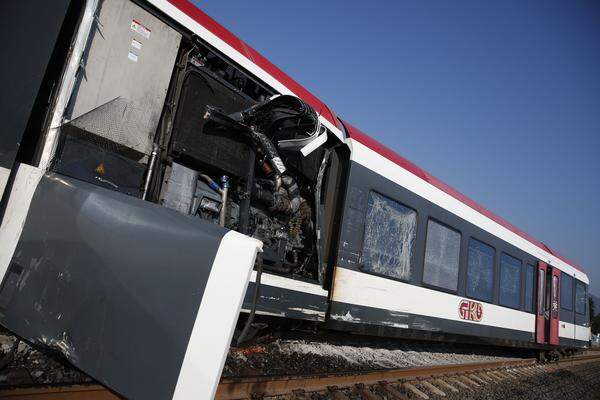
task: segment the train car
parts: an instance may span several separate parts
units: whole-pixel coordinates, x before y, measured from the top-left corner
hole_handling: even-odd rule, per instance
[[[2,4],[2,35],[11,38],[2,49],[3,121],[0,137],[0,324],[31,344],[58,354],[125,398],[213,398],[236,324],[246,331],[255,318],[307,321],[325,329],[391,337],[473,342],[538,349],[542,352],[587,348],[589,341],[588,278],[579,267],[338,118],[331,109],[245,43],[185,0],[27,0]]]

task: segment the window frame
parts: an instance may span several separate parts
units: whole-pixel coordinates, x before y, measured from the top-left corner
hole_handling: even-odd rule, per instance
[[[508,253],[503,250],[500,254],[499,262],[498,281],[498,305],[500,306],[517,310],[520,310],[523,304],[522,303],[521,294],[523,287],[522,276],[523,264],[523,260]],[[502,260],[503,256],[507,256],[520,262],[520,266],[518,270],[517,276],[519,280],[519,287],[517,292],[518,302],[517,306],[514,306],[503,304],[501,300],[502,284],[502,267],[503,265]]]
[[[538,288],[536,292],[536,304],[535,308],[537,316],[544,316],[546,305],[545,306],[546,298],[546,271],[538,266],[536,269],[536,274],[537,286]]]
[[[496,278],[498,255],[498,249],[494,246],[484,241],[479,239],[474,236],[469,236],[466,249],[467,249],[465,268],[465,297],[471,299],[480,301],[485,302],[489,304],[495,304],[494,302],[496,287],[496,281],[500,277]],[[476,297],[468,295],[469,279],[469,246],[472,239],[487,246],[494,250],[494,254],[492,262],[492,270],[491,295],[489,300]]]
[[[560,279],[560,286],[559,295],[560,309],[569,312],[573,312],[575,311],[574,307],[575,303],[574,281],[575,279],[571,276],[562,271],[561,270]],[[564,277],[568,277],[571,281],[571,308],[568,308],[564,307],[564,304],[562,300],[563,299],[564,287],[565,287],[563,284],[565,280]]]
[[[524,279],[522,287],[523,291],[523,311],[530,313],[536,313],[537,304],[536,285],[536,281],[537,275],[536,277],[537,269],[536,264],[526,261],[524,263]],[[531,309],[527,309],[526,305],[527,299],[527,275],[529,267],[531,267],[533,273],[532,276],[532,281],[531,304]]]
[[[363,222],[363,226],[360,253],[360,261],[358,267],[360,272],[404,283],[411,283],[414,277],[413,273],[415,272],[416,262],[416,257],[417,253],[416,248],[418,243],[419,223],[419,212],[416,208],[409,206],[404,203],[399,201],[392,197],[374,189],[369,189],[366,198],[367,198],[366,207],[364,213],[365,220]],[[369,208],[369,197],[373,193],[379,195],[415,212],[415,223],[414,244],[415,248],[412,252],[410,259],[411,274],[408,279],[391,276],[366,269],[362,259],[363,259],[365,235],[367,226],[366,221]]]
[[[588,292],[587,285],[584,283],[574,278],[575,286],[574,284],[575,289],[573,295],[574,293],[574,301],[573,308],[574,312],[578,315],[584,316],[587,315],[588,304],[589,302]],[[578,286],[582,286],[584,291],[585,296],[584,307],[584,312],[582,313],[578,312],[577,309],[578,300],[577,293],[577,288]]]
[[[463,240],[463,232],[436,218],[429,216],[427,219],[425,229],[425,239],[423,247],[423,261],[421,279],[421,286],[423,287],[453,294],[458,294],[460,288],[461,274],[461,260]],[[430,220],[442,226],[459,234],[459,247],[457,271],[456,284],[456,289],[450,289],[425,282],[425,266],[427,250],[428,230]]]

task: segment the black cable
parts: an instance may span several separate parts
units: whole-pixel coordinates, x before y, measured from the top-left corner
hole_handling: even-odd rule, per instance
[[[259,259],[256,270],[257,272],[255,282],[255,287],[252,304],[250,312],[243,329],[240,335],[237,340],[237,345],[239,345],[245,341],[249,330],[253,322],[256,310],[256,307],[260,293],[261,278],[262,272],[262,259]]]

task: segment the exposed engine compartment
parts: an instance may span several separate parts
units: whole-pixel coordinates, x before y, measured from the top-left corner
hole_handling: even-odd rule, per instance
[[[313,194],[315,168],[302,170],[302,163],[316,162],[321,152],[315,152],[308,161],[296,153],[321,134],[326,135],[314,110],[298,98],[291,96],[276,96],[257,102],[198,62],[199,58],[206,61],[210,57],[188,56],[187,68],[180,73],[184,75],[181,86],[175,89],[177,109],[173,120],[172,139],[166,154],[167,163],[162,180],[159,201],[167,207],[202,218],[260,239],[264,244],[262,262],[264,267],[275,272],[285,273],[296,272],[315,279],[316,266],[313,256],[315,252],[315,238]]]
[[[126,0],[103,1],[99,16],[104,26],[114,25],[110,35],[96,35],[91,38],[85,56],[87,77],[80,76],[65,112],[57,149],[51,167],[57,172],[159,204],[183,214],[203,219],[261,240],[264,251],[259,259],[263,268],[277,273],[298,275],[317,280],[319,275],[316,195],[323,175],[318,173],[327,147],[331,147],[335,139],[328,140],[328,133],[311,106],[294,96],[277,94],[195,37],[177,31]],[[120,56],[130,42],[129,57]],[[131,27],[116,22],[130,18]],[[142,53],[146,47],[153,52]]]

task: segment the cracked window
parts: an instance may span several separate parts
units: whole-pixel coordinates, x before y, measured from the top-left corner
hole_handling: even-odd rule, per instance
[[[469,241],[468,260],[467,283],[467,296],[481,300],[491,302],[493,297],[493,277],[495,250],[494,248],[471,237]]]
[[[438,287],[453,290],[457,289],[459,265],[459,258],[461,237],[460,233],[432,220],[428,221],[423,281],[428,284]]]
[[[369,196],[362,253],[362,270],[404,280],[411,279],[411,262],[414,249],[416,229],[416,211],[404,206],[396,201],[374,192],[370,192]]]
[[[521,276],[522,262],[518,259],[502,252],[500,268],[500,289],[499,300],[500,304],[509,307],[516,308],[520,308]]]

